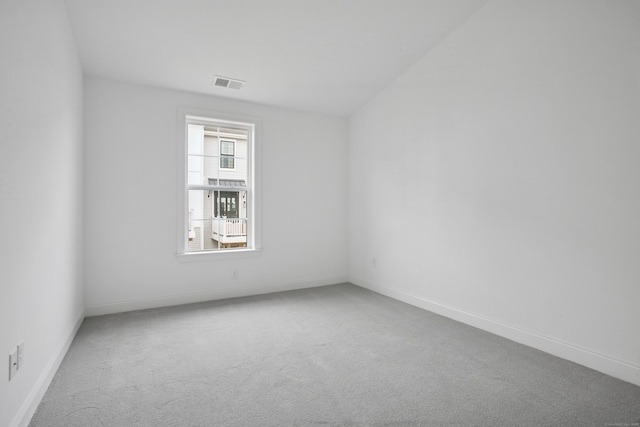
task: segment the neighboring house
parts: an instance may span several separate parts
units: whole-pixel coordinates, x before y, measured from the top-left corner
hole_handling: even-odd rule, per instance
[[[189,190],[189,251],[193,252],[236,247],[245,247],[247,242],[247,195],[246,186],[248,177],[247,170],[247,130],[188,124],[188,179],[190,185],[215,186],[217,189]]]

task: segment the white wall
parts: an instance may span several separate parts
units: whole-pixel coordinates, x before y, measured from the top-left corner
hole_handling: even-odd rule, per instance
[[[96,314],[342,282],[347,276],[346,182],[347,120],[290,111],[227,99],[115,82],[87,76],[85,84],[84,214],[85,271],[87,314]],[[262,197],[262,235],[263,249],[261,256],[247,259],[180,263],[176,256],[177,145],[185,143],[178,130],[178,110],[180,106],[261,117],[262,126]],[[232,280],[232,269],[239,269],[239,279]]]
[[[350,281],[640,384],[640,309],[640,34],[640,3],[631,1],[503,1],[492,1],[363,108],[350,121],[349,173]]]
[[[81,270],[81,193],[82,75],[64,7],[58,0],[7,0],[0,5],[0,198],[0,426],[13,426],[28,421],[46,388],[83,316],[83,303]],[[24,339],[25,352],[23,366],[12,381],[8,382],[8,354]]]

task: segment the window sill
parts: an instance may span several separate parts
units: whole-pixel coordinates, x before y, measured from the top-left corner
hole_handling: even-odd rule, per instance
[[[232,250],[225,250],[202,252],[182,253],[176,254],[179,263],[203,262],[230,260],[252,258],[256,258],[262,255],[262,249],[234,249]]]

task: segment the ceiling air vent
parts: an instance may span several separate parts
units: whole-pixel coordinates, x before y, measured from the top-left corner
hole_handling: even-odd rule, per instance
[[[224,77],[219,76],[215,76],[214,82],[214,86],[216,86],[234,89],[240,89],[245,86],[245,81]]]

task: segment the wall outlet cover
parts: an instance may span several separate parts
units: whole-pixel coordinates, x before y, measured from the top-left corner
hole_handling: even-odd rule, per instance
[[[15,375],[16,375],[17,371],[18,358],[17,355],[17,349],[16,347],[9,355],[9,380],[10,382]]]

